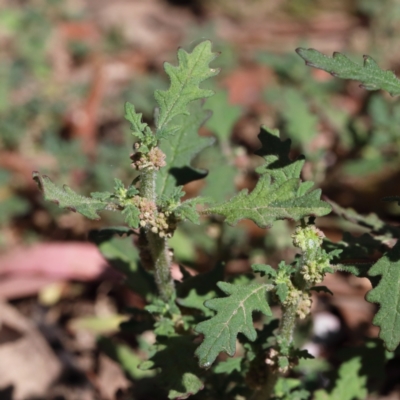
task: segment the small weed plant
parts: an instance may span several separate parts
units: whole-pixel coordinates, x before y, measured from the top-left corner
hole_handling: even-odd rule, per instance
[[[89,234],[108,260],[125,273],[129,287],[145,299],[145,309],[131,308],[132,318],[121,325],[121,329],[137,337],[138,342],[149,356],[138,367],[131,351],[125,346],[114,347],[114,354],[128,374],[139,380],[145,377],[153,380],[170,399],[266,399],[364,399],[371,390],[368,373],[363,370],[364,355],[357,355],[341,364],[336,377],[331,379],[329,386],[319,385],[296,375],[297,364],[313,358],[307,351],[296,346],[294,336],[300,321],[310,316],[313,291],[331,293],[329,288],[320,285],[326,275],[342,271],[369,278],[373,286],[365,300],[379,305],[373,324],[380,327],[381,351],[386,358],[384,347],[393,353],[400,341],[400,244],[390,246],[400,233],[397,227],[388,225],[375,216],[365,217],[331,202],[321,200],[321,190],[313,188],[314,183],[301,178],[305,157],[290,158],[290,140],[281,140],[278,130],[262,126],[258,137],[260,145],[255,154],[263,161],[257,166],[258,181],[250,192],[246,188],[226,199],[226,187],[233,183],[221,181],[206,197],[186,198],[183,187],[190,182],[204,178],[208,173],[192,165],[193,159],[203,150],[211,145],[215,139],[198,135],[198,130],[209,118],[209,112],[203,109],[203,99],[213,96],[214,91],[200,87],[202,83],[218,74],[219,70],[210,65],[218,55],[212,51],[211,41],[203,41],[189,53],[182,49],[178,50],[178,66],[165,63],[165,70],[171,80],[168,90],[156,90],[154,94],[157,105],[154,128],[145,122],[132,104],[126,103],[125,118],[129,121],[134,141],[131,162],[134,171],[132,182],[128,186],[116,178],[113,191],[91,193],[90,197],[81,196],[68,187],[58,187],[46,176],[35,172],[34,177],[47,200],[55,202],[61,207],[78,212],[90,219],[99,219],[99,211],[120,212],[126,224],[121,227],[108,227]],[[174,252],[169,243],[180,224],[200,224],[208,218],[234,226],[243,219],[252,220],[259,228],[270,229],[278,220],[290,220],[296,223],[290,239],[298,254],[290,263],[282,261],[276,269],[261,263],[251,265],[252,273],[224,281],[223,255],[207,272],[192,276],[181,266],[182,282],[174,281],[171,272],[174,262]],[[339,78],[358,80],[366,90],[384,89],[393,96],[400,94],[400,82],[392,72],[381,70],[372,58],[365,56],[362,66],[337,53],[330,58],[312,49],[297,49],[297,53],[310,66],[324,70]],[[357,238],[345,233],[340,243],[330,242],[315,224],[316,218],[329,214],[332,210],[343,218],[369,229],[370,233]],[[116,236],[123,236],[136,245],[138,252],[118,246]],[[355,263],[350,260],[369,257],[374,251],[383,255],[376,262]],[[152,329],[156,340],[150,345],[144,344],[140,334]],[[272,314],[271,305],[282,310]]]

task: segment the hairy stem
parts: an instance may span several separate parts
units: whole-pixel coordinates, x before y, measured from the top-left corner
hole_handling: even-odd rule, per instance
[[[298,304],[298,302],[294,304],[283,308],[283,312],[280,326],[278,336],[283,343],[291,343],[293,338],[294,329],[297,316],[296,315]]]
[[[170,271],[171,263],[171,259],[167,242],[167,238],[161,238],[149,230],[146,234],[151,254],[154,261],[155,279],[161,298],[166,302],[175,296],[175,286]]]
[[[149,228],[145,227],[145,232],[153,262],[153,266],[155,271],[155,279],[160,296],[166,302],[175,296],[175,288],[171,273],[171,258],[169,254],[168,242],[166,238],[162,238],[157,234],[152,232]],[[141,176],[140,195],[154,202],[156,201],[156,191],[155,187],[156,177],[156,170],[143,170]]]
[[[296,314],[298,303],[285,307],[281,307],[283,312],[281,322],[277,336],[280,342],[286,344],[291,343],[295,327],[296,318]],[[279,377],[280,373],[278,367],[275,365],[269,368],[267,379],[261,388],[255,392],[251,398],[251,400],[268,400],[273,396],[274,392],[274,388]]]
[[[156,177],[156,172],[153,168],[152,170],[145,169],[141,171],[140,180],[140,188],[139,190],[140,196],[148,199],[154,202],[156,201],[156,191],[155,187]]]

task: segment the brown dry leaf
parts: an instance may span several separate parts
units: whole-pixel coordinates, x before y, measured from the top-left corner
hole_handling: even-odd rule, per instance
[[[0,302],[0,320],[1,324],[0,335],[0,390],[8,387],[12,388],[12,400],[22,400],[36,396],[42,396],[48,393],[49,387],[58,377],[61,371],[61,365],[60,363],[38,330],[23,316],[14,308],[6,303]]]
[[[106,400],[115,400],[117,391],[119,390],[126,391],[130,386],[130,382],[126,377],[119,364],[112,360],[108,357],[102,354],[101,353],[99,361],[99,369],[97,381],[97,386],[101,396],[101,399]]]
[[[88,281],[98,279],[106,270],[107,264],[95,245],[89,243],[72,242],[68,243],[46,243],[35,245],[31,247],[22,247],[5,254],[0,257],[0,298],[16,298],[35,294],[42,288],[50,283],[68,280]]]

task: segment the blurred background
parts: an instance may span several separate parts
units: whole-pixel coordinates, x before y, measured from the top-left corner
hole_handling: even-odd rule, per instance
[[[222,200],[239,189],[254,186],[259,158],[251,153],[259,147],[257,136],[261,124],[281,129],[282,137],[292,139],[294,157],[305,153],[307,160],[303,178],[314,181],[332,201],[365,214],[372,212],[395,224],[399,222],[399,208],[393,203],[383,203],[381,197],[399,194],[400,160],[400,104],[384,93],[366,92],[355,83],[336,80],[326,73],[306,67],[294,50],[298,47],[313,47],[326,54],[339,50],[360,64],[364,53],[373,57],[383,69],[400,70],[400,1],[396,0],[192,0],[13,0],[0,3],[0,299],[0,399],[83,399],[146,398],[138,392],[132,398],[130,379],[139,381],[147,375],[136,368],[152,338],[142,335],[140,343],[118,332],[118,325],[127,319],[126,307],[144,308],[144,298],[124,286],[122,276],[113,271],[94,244],[87,240],[89,230],[121,224],[116,214],[104,213],[100,222],[87,220],[79,214],[64,211],[44,201],[32,177],[32,170],[47,174],[58,184],[66,184],[82,194],[112,189],[116,177],[128,185],[133,178],[129,158],[133,146],[128,123],[123,120],[123,105],[129,100],[150,124],[155,104],[153,91],[169,86],[162,62],[176,63],[176,49],[181,46],[189,50],[202,39],[211,39],[220,56],[213,64],[223,70],[210,85],[218,94],[205,103],[215,114],[202,129],[201,134],[217,136],[217,145],[198,156],[195,164],[211,171],[205,181],[186,186],[188,197],[202,192]],[[201,272],[221,257],[227,260],[227,274],[247,272],[252,261],[275,264],[281,259],[291,260],[290,224],[278,223],[267,232],[245,222],[236,229],[222,227],[210,219],[198,227],[182,225],[172,242],[178,262]],[[338,275],[326,282],[336,297],[322,300],[315,314],[328,315],[328,322],[346,332],[348,342],[356,343],[360,333],[376,338],[377,330],[370,323],[374,308],[362,298],[370,286],[367,280]],[[358,236],[366,230],[330,215],[317,222],[329,238],[338,242],[344,229]],[[132,251],[129,237],[120,251]],[[223,236],[223,247],[216,248],[215,237]],[[394,393],[395,385],[389,386],[388,393]]]

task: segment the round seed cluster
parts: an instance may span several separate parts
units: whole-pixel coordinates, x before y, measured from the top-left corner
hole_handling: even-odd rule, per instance
[[[310,314],[311,310],[312,300],[311,295],[308,293],[302,293],[301,298],[299,302],[297,310],[297,314],[300,319],[305,319],[308,314]]]
[[[147,223],[151,218],[157,212],[157,208],[155,203],[143,197],[139,196],[134,196],[132,199],[133,204],[138,208],[140,212],[139,217],[141,221],[146,221],[144,225],[140,224],[143,226],[147,224]]]
[[[297,309],[296,313],[300,319],[304,319],[311,311],[312,299],[309,293],[296,289],[294,286],[289,289],[288,295],[283,303],[283,305],[287,307],[290,306],[297,305]]]
[[[154,202],[148,200],[148,199],[138,196],[136,196],[132,199],[134,204],[140,211],[139,217],[140,221],[140,225],[142,228],[149,227],[152,232],[159,235],[161,238],[166,237],[171,237],[176,225],[173,221],[173,215],[169,212],[158,212],[157,208]]]
[[[137,152],[131,155],[130,157],[132,161],[132,167],[137,170],[141,170],[145,169],[152,170],[158,170],[166,165],[165,157],[166,158],[164,153],[157,147],[153,147],[148,153]]]
[[[325,273],[325,268],[329,267],[329,260],[325,260],[321,258],[322,259],[312,260],[308,261],[302,268],[300,272],[303,276],[304,280],[314,285],[323,281]]]
[[[297,289],[293,286],[289,289],[288,295],[283,303],[284,306],[289,306],[293,305],[298,304],[299,300],[299,297],[300,299],[302,295],[302,291]]]
[[[155,215],[153,220],[151,224],[151,231],[156,234],[158,234],[158,236],[162,238],[166,237],[168,238],[172,237],[173,231],[168,221],[168,217],[171,215],[168,212],[164,213],[160,212],[156,215]]]

